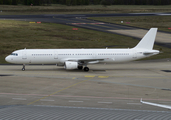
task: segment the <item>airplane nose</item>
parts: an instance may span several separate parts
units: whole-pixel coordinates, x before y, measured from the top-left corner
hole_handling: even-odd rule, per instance
[[[5,59],[5,61],[10,62],[10,59],[8,55]]]

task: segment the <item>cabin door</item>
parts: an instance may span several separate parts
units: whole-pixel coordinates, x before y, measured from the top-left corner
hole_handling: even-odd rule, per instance
[[[25,49],[22,53],[22,59],[27,59],[27,54]]]
[[[133,51],[133,58],[136,59],[137,57],[137,52],[135,51]]]
[[[56,51],[54,51],[54,59],[58,59],[58,52]]]

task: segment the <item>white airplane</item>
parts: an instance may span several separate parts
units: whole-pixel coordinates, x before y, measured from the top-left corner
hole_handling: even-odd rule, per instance
[[[142,97],[140,101],[140,102],[144,104],[146,104],[159,107],[166,108],[171,110],[171,106],[167,105],[158,104],[149,102],[142,101]]]
[[[87,66],[88,64],[103,63],[111,63],[124,62],[136,60],[144,58],[158,54],[160,52],[157,50],[153,50],[153,47],[157,31],[157,28],[151,28],[148,32],[142,39],[134,48],[129,49],[23,49],[12,52],[12,54],[7,56],[5,59],[7,62],[12,63],[19,64],[23,64],[23,66],[22,70],[24,71],[25,69],[25,65],[28,64],[57,64],[57,66],[63,66],[67,70],[78,69],[82,70],[84,65],[84,71],[89,71],[89,69]]]

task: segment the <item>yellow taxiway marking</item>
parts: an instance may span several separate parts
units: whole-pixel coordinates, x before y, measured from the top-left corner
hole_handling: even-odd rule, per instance
[[[28,22],[31,23],[36,23],[34,22]]]
[[[92,79],[92,77],[88,79],[83,81],[79,82],[67,87],[60,90],[48,95],[48,96],[43,97],[32,102],[27,104],[28,105],[34,104],[35,103],[41,100],[51,96],[52,95],[56,94],[70,88],[79,84],[83,83]]]
[[[75,77],[71,78],[73,79],[77,78]]]
[[[110,76],[98,76],[98,78],[108,78]]]

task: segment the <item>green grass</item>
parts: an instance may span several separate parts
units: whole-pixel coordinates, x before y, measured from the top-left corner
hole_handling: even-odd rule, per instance
[[[30,22],[20,21],[4,20],[0,20],[0,63],[6,63],[4,59],[8,55],[15,50],[26,48],[28,49],[33,48],[54,48],[58,49],[59,48],[104,48],[107,46],[114,46],[114,48],[130,48],[135,46],[139,41],[130,37],[129,37],[107,33],[86,29],[78,28],[78,30],[72,30],[72,28],[74,27],[65,25],[48,23],[34,24],[28,23]],[[170,58],[171,53],[170,49],[155,45],[155,49],[159,49],[162,48],[164,53],[158,55],[153,57],[148,58],[151,59],[155,59]]]
[[[109,6],[97,5],[79,6],[70,6],[55,4],[50,5],[52,6],[33,6],[15,5],[17,6],[11,5],[0,5],[0,10],[0,15],[9,15],[20,14],[18,15],[25,14],[71,14],[92,13],[130,13],[135,12],[133,13],[146,12],[171,12],[171,5],[159,6],[140,5],[113,5]]]
[[[153,28],[151,27],[156,27],[163,31],[171,32],[171,30],[167,28],[171,28],[171,16],[133,16],[127,17],[123,16],[125,17],[100,17],[88,18],[90,19],[106,22],[119,24],[124,25],[132,26],[137,27],[148,29]],[[123,23],[120,22],[123,21]]]

